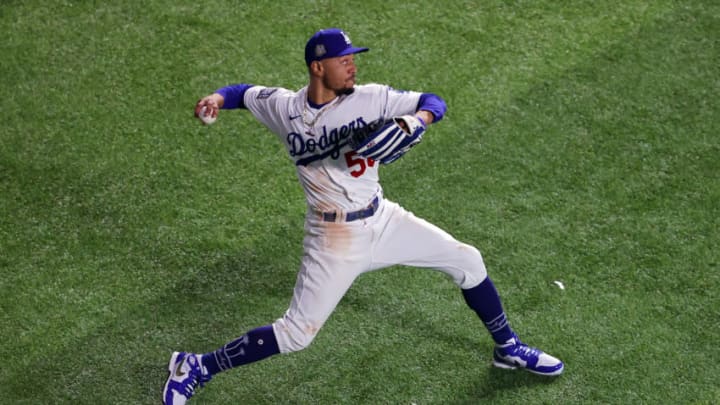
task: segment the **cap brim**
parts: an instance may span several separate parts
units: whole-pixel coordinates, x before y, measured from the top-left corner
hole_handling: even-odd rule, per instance
[[[345,49],[336,56],[344,56],[346,55],[360,53],[365,52],[369,50],[369,48],[354,47],[350,47]]]

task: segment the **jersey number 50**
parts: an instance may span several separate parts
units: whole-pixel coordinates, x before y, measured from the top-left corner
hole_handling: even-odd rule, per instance
[[[349,169],[355,166],[360,166],[356,169],[351,171],[350,174],[354,177],[359,177],[363,175],[368,167],[372,167],[375,165],[375,161],[371,158],[366,159],[358,155],[353,151],[348,151],[344,156]]]

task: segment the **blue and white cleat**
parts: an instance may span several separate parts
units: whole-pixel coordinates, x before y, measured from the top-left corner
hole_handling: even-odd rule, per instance
[[[200,360],[200,356],[192,353],[180,352],[174,352],[171,357],[168,367],[169,375],[163,391],[163,405],[183,405],[193,396],[198,385],[203,386],[205,382],[209,381],[211,377],[202,372]]]
[[[500,368],[509,369],[523,368],[534,374],[549,376],[555,376],[559,375],[563,372],[564,366],[563,362],[556,358],[536,348],[530,347],[520,341],[516,334],[513,333],[513,338],[503,345],[496,345],[493,355],[493,365]]]

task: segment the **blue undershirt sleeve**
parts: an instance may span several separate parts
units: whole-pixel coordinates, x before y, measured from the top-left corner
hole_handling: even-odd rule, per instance
[[[254,86],[250,84],[235,84],[219,88],[216,92],[224,97],[224,104],[222,109],[229,109],[246,108],[244,101],[244,95],[247,90]]]
[[[433,123],[440,121],[444,116],[447,109],[447,106],[444,100],[440,97],[432,93],[423,93],[420,98],[416,111],[423,110],[429,111],[433,114],[434,118]]]

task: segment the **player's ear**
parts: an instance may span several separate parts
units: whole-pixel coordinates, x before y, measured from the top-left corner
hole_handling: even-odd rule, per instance
[[[323,73],[324,69],[323,64],[319,61],[312,61],[309,67],[310,72],[312,75],[319,76]]]

